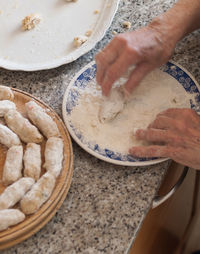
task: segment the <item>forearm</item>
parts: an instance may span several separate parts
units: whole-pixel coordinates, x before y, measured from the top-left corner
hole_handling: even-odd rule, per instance
[[[189,33],[199,28],[200,28],[200,0],[179,0],[173,7],[166,12],[159,16],[154,19],[153,20],[148,26],[156,30],[161,34],[161,38],[164,39],[163,43],[166,43],[166,41],[171,44],[170,47],[175,47],[176,43]]]

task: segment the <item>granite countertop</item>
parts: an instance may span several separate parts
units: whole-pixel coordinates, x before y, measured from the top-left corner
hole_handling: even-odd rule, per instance
[[[25,241],[7,250],[0,252],[3,254],[11,254],[15,253],[24,254],[42,254],[53,253],[51,254],[64,253],[72,254],[79,253],[101,253],[118,254],[127,253],[130,246],[135,237],[138,230],[164,177],[169,162],[167,162],[152,166],[144,167],[131,167],[115,166],[99,160],[88,154],[73,142],[74,160],[74,174],[70,190],[63,204],[51,221],[32,237]],[[129,20],[132,24],[132,28],[135,29],[146,24],[154,17],[171,7],[175,0],[121,0],[119,7],[112,24],[102,41],[98,43],[95,48],[74,62],[52,70],[33,72],[16,72],[0,69],[0,84],[11,86],[28,92],[41,99],[48,104],[61,116],[61,107],[64,92],[71,79],[77,71],[92,60],[97,51],[104,47],[113,36],[113,29],[117,32],[123,32],[122,21]],[[189,70],[200,84],[200,49],[199,45],[200,37],[200,32],[196,31],[187,37],[178,44],[174,53],[173,60],[184,66],[187,70]]]

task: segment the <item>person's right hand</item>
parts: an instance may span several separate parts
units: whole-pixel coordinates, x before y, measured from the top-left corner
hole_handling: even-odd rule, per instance
[[[167,38],[167,33],[160,33],[156,26],[156,21],[146,27],[144,27],[135,31],[129,32],[122,34],[117,35],[101,52],[96,55],[97,72],[97,76],[96,78],[98,83],[102,88],[102,94],[108,96],[111,88],[114,82],[122,76],[131,66],[136,65],[135,69],[131,73],[129,78],[125,84],[125,89],[129,94],[135,88],[144,77],[148,73],[154,69],[154,68],[159,67],[163,64],[168,61],[175,47],[175,43],[169,42]]]

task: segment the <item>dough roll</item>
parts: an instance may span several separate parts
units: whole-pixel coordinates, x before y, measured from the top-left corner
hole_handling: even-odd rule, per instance
[[[13,206],[19,201],[20,201],[27,191],[31,188],[35,181],[31,178],[25,177],[19,180],[6,188],[0,196],[0,210],[9,208]]]
[[[49,198],[51,195],[55,185],[56,180],[54,176],[49,172],[47,172],[34,184],[30,191],[26,193],[26,194],[23,198],[20,203],[21,210],[26,214],[32,214],[36,212]]]
[[[19,137],[12,131],[6,126],[2,124],[0,124],[0,143],[4,145],[9,148],[12,146],[16,145],[20,145],[21,143]]]
[[[2,179],[4,184],[7,185],[11,184],[16,181],[20,178],[22,177],[22,170],[23,164],[22,166],[23,152],[23,148],[20,144],[20,146],[12,146],[7,152],[5,163],[3,169],[3,175]]]
[[[48,172],[50,172],[55,175],[56,178],[60,173],[62,168],[63,154],[63,141],[61,138],[53,137],[52,137],[47,140],[45,148],[45,162],[44,166]]]
[[[23,142],[27,143],[31,143],[31,142],[35,143],[39,143],[42,142],[43,138],[36,127],[30,123],[30,121],[22,116],[18,111],[13,109],[14,110],[9,110],[4,116],[6,123],[10,129],[14,131],[20,138]]]
[[[57,125],[50,116],[46,113],[44,109],[38,105],[33,101],[31,101],[25,104],[27,113],[29,118],[33,123],[34,125],[38,127],[38,128],[47,138],[52,137],[59,137],[60,135]]]
[[[0,231],[6,230],[9,226],[12,226],[17,224],[21,222],[25,219],[25,215],[20,211],[17,209],[7,209],[3,210],[0,210]]]
[[[28,143],[26,147],[25,153],[24,156],[24,176],[28,177],[32,177],[33,179],[37,180],[40,178],[41,168],[41,149],[40,145],[33,143]]]

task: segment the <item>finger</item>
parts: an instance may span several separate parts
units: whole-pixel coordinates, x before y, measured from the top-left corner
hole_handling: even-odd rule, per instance
[[[129,153],[134,156],[137,157],[143,157],[147,158],[152,157],[170,157],[171,154],[170,149],[174,149],[167,146],[159,146],[154,145],[150,146],[143,146],[133,147],[129,149]]]
[[[138,58],[137,54],[133,55],[135,54],[130,55],[130,53],[126,51],[119,56],[114,63],[107,68],[106,71],[103,82],[102,83],[102,91],[104,95],[108,95],[111,88],[114,82],[120,78],[129,68],[132,65],[137,63],[138,59]]]
[[[170,108],[168,109],[163,111],[158,114],[158,116],[164,116],[173,117],[171,118],[179,116],[181,112],[183,112],[184,109],[182,108]]]
[[[155,129],[170,130],[175,131],[184,132],[186,128],[186,124],[184,122],[174,119],[171,118],[167,116],[163,115],[158,115],[155,120],[148,126],[148,129]]]
[[[193,110],[188,108],[171,108],[164,111],[159,114],[158,115],[158,116],[162,115],[167,116],[173,118],[180,119],[188,121],[191,121],[192,124],[196,126],[197,124],[199,127],[200,122],[200,118],[198,114]]]
[[[185,145],[185,140],[180,136],[168,130],[153,129],[141,130],[141,129],[136,131],[136,137],[139,139],[145,140],[149,142],[154,142],[168,144],[175,146],[182,145],[182,146]]]
[[[121,40],[116,37],[101,51],[101,52],[97,54],[95,58],[97,66],[97,70],[96,79],[99,85],[101,85],[103,81],[106,69],[107,69],[110,64],[114,62],[123,48],[121,44],[122,44]]]
[[[95,61],[96,59],[97,70],[96,79],[98,84],[101,85],[103,81],[106,69],[108,68],[110,64],[114,61],[115,57],[117,57],[117,53],[112,52],[112,51],[107,54],[106,55],[103,51],[101,52],[97,55],[96,54]]]
[[[124,86],[126,90],[130,93],[138,86],[140,82],[153,68],[151,65],[145,63],[141,63],[136,66],[136,67],[132,72],[129,79],[125,84]]]

